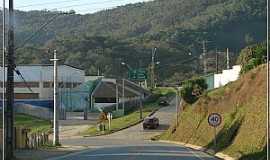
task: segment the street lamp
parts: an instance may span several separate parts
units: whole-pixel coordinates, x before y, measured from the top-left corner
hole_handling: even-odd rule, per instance
[[[129,65],[125,62],[121,62],[122,67],[123,66],[126,66],[130,72],[131,69],[132,70],[131,66]]]

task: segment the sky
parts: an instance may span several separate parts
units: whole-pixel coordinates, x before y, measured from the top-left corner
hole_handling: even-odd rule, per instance
[[[81,14],[92,13],[105,9],[108,9],[127,4],[132,3],[143,2],[150,1],[152,0],[56,0],[41,0],[43,1],[35,0],[14,0],[14,5],[15,9],[26,11],[33,10],[42,10],[44,9],[56,11],[64,11],[75,10],[76,12]]]

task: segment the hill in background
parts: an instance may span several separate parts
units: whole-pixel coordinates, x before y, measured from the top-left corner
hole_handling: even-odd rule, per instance
[[[127,72],[120,65],[120,61],[125,61],[135,68],[141,67],[148,68],[151,60],[151,49],[157,46],[157,60],[161,61],[161,65],[157,69],[159,80],[175,81],[176,79],[180,80],[202,72],[201,64],[200,60],[191,60],[184,63],[182,62],[190,59],[187,53],[191,52],[195,57],[199,57],[202,51],[202,40],[212,41],[206,45],[209,51],[218,49],[223,51],[227,46],[233,52],[232,59],[236,56],[239,50],[248,44],[264,41],[266,33],[266,0],[157,0],[150,2],[132,4],[98,12],[94,14],[82,15],[61,15],[33,39],[23,47],[17,50],[17,63],[49,63],[52,53],[48,52],[48,48],[58,50],[60,58],[63,59],[62,63],[66,63],[84,68],[88,74],[96,74],[99,70],[107,76],[115,77],[122,76],[118,71]],[[16,45],[21,46],[26,38],[52,17],[62,12],[38,11],[34,11],[28,12],[16,11]],[[209,72],[214,71],[213,62],[209,61]],[[223,58],[220,62],[224,62]]]

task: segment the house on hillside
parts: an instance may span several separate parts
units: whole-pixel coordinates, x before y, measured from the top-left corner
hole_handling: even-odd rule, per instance
[[[232,67],[232,69],[223,70],[222,73],[216,74],[210,74],[203,76],[208,86],[208,90],[215,89],[213,88],[218,88],[224,86],[230,82],[236,81],[239,78],[241,70],[241,66],[240,65],[236,65]]]

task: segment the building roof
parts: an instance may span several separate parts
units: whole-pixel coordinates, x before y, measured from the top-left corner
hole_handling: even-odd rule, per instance
[[[17,65],[17,67],[26,66],[40,66],[44,67],[49,66],[53,66],[53,64],[19,64],[21,65]],[[85,70],[83,69],[72,65],[66,64],[60,64],[57,66],[68,66],[72,68],[80,70]]]
[[[93,97],[113,98],[115,98],[116,94],[116,83],[118,87],[118,93],[121,98],[123,89],[122,82],[124,81],[120,80],[110,79],[102,79],[102,80],[98,86],[95,89],[93,93]],[[124,80],[125,84],[125,97],[134,97],[142,95],[148,95],[152,93],[147,90],[134,83],[127,80]]]
[[[104,81],[100,82],[100,83],[95,90],[93,94],[93,97],[111,98],[115,98],[116,96],[116,84],[112,82],[105,82]],[[137,94],[132,92],[126,88],[125,91],[125,97],[133,97],[137,96]],[[121,97],[122,97],[123,93],[122,90],[123,90],[122,86],[117,85],[118,87],[118,96]]]
[[[36,64],[30,65],[32,64],[28,64],[26,65],[18,65],[16,68],[21,74],[27,82],[31,82],[42,81],[46,82],[49,81],[53,81],[53,65],[49,64]],[[58,79],[59,81],[72,82],[84,82],[84,80],[85,72],[82,70],[72,66],[68,65],[59,65],[58,68]],[[22,78],[14,71],[14,81],[17,82],[23,82]],[[0,82],[2,78],[2,74],[0,74]],[[0,67],[0,71],[4,68]]]

